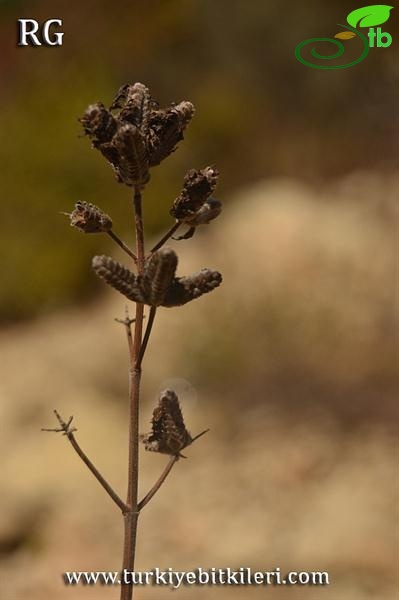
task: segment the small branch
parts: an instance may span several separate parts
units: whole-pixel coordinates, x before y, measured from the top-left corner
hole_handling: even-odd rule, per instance
[[[205,434],[211,430],[209,428],[205,430],[198,434],[193,438],[192,439],[190,443],[191,444],[195,441],[197,440]]]
[[[145,505],[150,501],[160,488],[164,482],[171,471],[176,462],[179,460],[179,456],[175,456],[177,455],[171,457],[164,470],[159,478],[154,485],[141,501],[138,504],[138,509],[140,512]]]
[[[115,321],[124,325],[125,327],[127,338],[129,350],[130,363],[132,361],[133,353],[133,340],[131,326],[135,322],[135,318],[130,318],[129,313],[128,307],[126,304],[125,309],[125,318],[123,319],[115,318]]]
[[[129,255],[137,264],[137,257],[133,251],[115,234],[112,230],[108,231],[107,230],[107,234]]]
[[[181,222],[177,221],[176,222],[169,230],[153,248],[151,249],[150,254],[152,254],[161,248],[175,232],[179,227]]]
[[[141,368],[142,361],[145,353],[151,332],[155,317],[156,313],[157,307],[151,306],[148,320],[147,325],[137,360],[136,365],[137,368]]]
[[[174,466],[180,457],[187,458],[180,454],[179,454],[177,455],[173,455],[170,459],[161,475],[154,485],[144,497],[138,504],[138,511],[140,512],[153,497],[157,492],[160,488],[168,476]],[[190,445],[210,430],[208,428],[197,435],[191,440]]]
[[[47,428],[42,428],[42,431],[55,432],[62,432],[63,435],[66,435],[73,448],[95,477],[108,494],[121,510],[124,515],[128,509],[127,505],[122,500],[116,493],[83,451],[77,442],[74,433],[76,429],[71,427],[73,417],[71,416],[66,423],[54,408],[54,413],[61,427],[51,429]]]

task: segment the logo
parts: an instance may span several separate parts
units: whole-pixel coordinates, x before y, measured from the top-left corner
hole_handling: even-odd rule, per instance
[[[62,26],[62,19],[50,19],[44,22],[42,26],[40,24],[36,19],[18,19],[18,46],[24,47],[27,46],[40,46],[44,45],[49,46],[61,46],[64,33],[62,32],[51,32],[51,28]]]
[[[347,21],[348,25],[337,24],[346,30],[338,33],[332,38],[312,38],[299,43],[295,50],[295,56],[301,63],[309,67],[317,69],[338,69],[347,68],[356,65],[366,58],[369,52],[370,48],[385,48],[391,45],[392,41],[392,36],[387,32],[383,31],[379,26],[388,21],[392,6],[382,5],[371,5],[354,10],[347,17]],[[317,64],[304,57],[302,51],[306,46],[320,42],[328,42],[334,44],[338,49],[334,54],[325,55],[318,53],[313,45],[310,53],[313,58],[323,61],[337,59],[344,53],[345,49],[344,45],[340,40],[348,41],[357,37],[362,42],[362,50],[360,56],[344,64]],[[368,32],[361,33],[357,28],[368,28]]]

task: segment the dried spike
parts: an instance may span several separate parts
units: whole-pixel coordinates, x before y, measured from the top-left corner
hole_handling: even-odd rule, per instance
[[[112,219],[105,213],[95,205],[83,201],[79,201],[75,204],[75,208],[70,215],[70,222],[71,226],[76,228],[85,233],[92,233],[107,232],[112,229]]]
[[[129,87],[130,88],[130,84],[126,84],[122,86],[121,86],[116,93],[112,103],[111,102],[110,110],[114,110],[123,108],[127,100]]]
[[[148,126],[149,128],[149,157],[150,166],[155,166],[159,164],[175,150],[179,141],[183,139],[183,133],[186,127],[193,117],[195,110],[193,104],[187,101],[184,101],[179,104],[165,109],[152,111],[149,116]]]
[[[185,447],[192,443],[193,439],[185,426],[177,395],[173,390],[165,390],[160,395],[158,403],[153,412],[152,423],[152,431],[148,434],[141,436],[141,440],[144,444],[146,450],[178,456]]]
[[[129,123],[125,123],[119,127],[113,139],[113,144],[118,154],[118,158],[117,163],[114,167],[119,181],[130,186],[145,184],[149,180],[148,165],[148,156],[145,141],[139,129],[135,126]]]
[[[138,277],[128,269],[110,257],[104,256],[95,256],[92,261],[92,266],[97,276],[105,281],[109,285],[134,302],[145,303],[140,285]]]
[[[86,110],[84,114],[79,120],[83,127],[85,134],[89,136],[92,139],[94,147],[99,148],[102,144],[110,142],[117,129],[117,122],[113,116],[105,107],[102,103],[97,103],[89,106]]]
[[[143,135],[147,135],[148,125],[148,120],[151,103],[151,98],[149,90],[144,84],[138,82],[131,86],[127,86],[126,92],[126,100],[124,105],[118,116],[119,120],[129,122],[138,127],[139,127]]]
[[[207,167],[202,170],[197,170],[193,169],[187,172],[184,180],[184,184],[182,192],[176,199],[170,211],[171,216],[182,222],[192,225],[199,225],[208,222],[220,214],[222,205],[219,201],[210,197],[214,190],[217,184],[219,172],[213,167]]]
[[[166,247],[155,252],[147,261],[142,281],[142,286],[148,303],[153,306],[158,306],[162,304],[169,288],[175,276],[178,260],[176,253],[170,248]]]
[[[162,306],[169,307],[179,306],[197,298],[204,294],[208,293],[220,285],[222,281],[222,275],[218,272],[205,268],[199,272],[186,277],[176,278],[168,290],[163,303]]]

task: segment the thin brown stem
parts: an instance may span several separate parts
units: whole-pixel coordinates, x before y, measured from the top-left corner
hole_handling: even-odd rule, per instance
[[[172,456],[170,459],[161,475],[154,485],[139,503],[138,506],[138,510],[141,511],[144,507],[150,501],[160,488],[164,482],[171,471],[173,467],[179,459],[179,456]]]
[[[136,263],[137,261],[137,257],[135,253],[115,234],[112,230],[108,231],[107,230],[108,235],[125,251]]]
[[[152,254],[161,248],[175,232],[179,227],[181,222],[177,221],[176,222],[154,247],[151,249],[150,254]]]
[[[156,314],[157,307],[151,306],[147,324],[145,332],[137,361],[137,364],[140,369],[142,362],[148,343],[151,332]]]
[[[82,449],[78,443],[74,435],[75,428],[71,428],[72,416],[66,423],[56,410],[53,410],[60,424],[60,427],[51,429],[43,428],[42,431],[62,432],[68,439],[75,451],[110,497],[117,505],[121,510],[124,515],[128,508],[126,505],[101,474]]]
[[[140,511],[144,508],[157,492],[160,488],[166,479],[175,464],[179,459],[181,457],[186,458],[182,455],[173,455],[170,459],[161,475],[150,490],[138,504],[138,510]],[[191,441],[190,445],[210,430],[207,429],[196,435]]]
[[[138,482],[139,450],[139,404],[141,373],[141,364],[139,358],[142,341],[143,319],[144,304],[136,303],[135,325],[134,330],[133,343],[129,344],[130,360],[129,395],[130,399],[129,416],[129,448],[127,504],[129,508],[124,517],[124,546],[122,572],[134,570],[137,528],[138,514]],[[142,212],[142,202],[140,188],[136,186],[134,196],[134,205],[136,240],[137,269],[140,276],[143,272],[144,268],[144,236]],[[133,600],[133,584],[122,583],[120,600]]]

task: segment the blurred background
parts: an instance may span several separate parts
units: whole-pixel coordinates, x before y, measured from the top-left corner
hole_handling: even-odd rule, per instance
[[[397,507],[398,277],[399,15],[394,8],[383,30],[394,36],[391,47],[371,49],[366,59],[350,69],[314,70],[295,60],[294,48],[310,37],[333,37],[359,3],[317,2],[174,0],[65,2],[0,0],[0,98],[1,164],[0,253],[3,263],[0,296],[0,401],[1,427],[0,596],[7,599],[116,598],[118,589],[64,587],[60,574],[68,570],[119,570],[123,528],[117,512],[63,438],[39,432],[41,427],[54,425],[52,409],[74,416],[81,445],[122,496],[126,478],[127,354],[123,330],[113,319],[124,315],[124,299],[96,281],[89,264],[92,254],[107,253],[126,261],[105,237],[84,235],[72,229],[61,212],[71,210],[77,199],[95,203],[112,215],[117,234],[134,244],[129,190],[116,182],[111,169],[83,136],[78,120],[89,103],[103,101],[107,106],[122,83],[144,81],[161,105],[188,98],[198,109],[179,149],[154,171],[145,193],[144,211],[149,244],[172,223],[168,213],[187,169],[216,165],[221,173],[217,195],[224,203],[223,215],[189,241],[172,242],[180,257],[179,274],[209,266],[223,272],[224,285],[212,294],[177,310],[160,309],[145,364],[141,429],[146,432],[159,391],[170,386],[178,391],[188,428],[194,434],[209,426],[212,431],[187,451],[188,461],[179,461],[163,489],[141,515],[137,569],[248,566],[262,570],[329,570],[332,584],[321,591],[326,597],[362,600],[396,597]],[[17,18],[63,18],[63,47],[17,48]],[[187,588],[178,592],[184,599],[262,597],[264,588]],[[165,457],[141,453],[141,490],[144,494],[164,467]],[[320,598],[320,589],[274,587],[266,591],[270,598]],[[170,590],[140,589],[136,599],[162,599]],[[357,40],[348,40],[348,52],[356,56]]]

